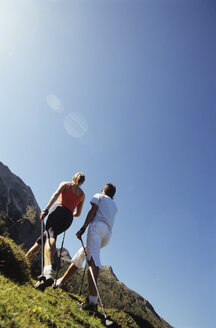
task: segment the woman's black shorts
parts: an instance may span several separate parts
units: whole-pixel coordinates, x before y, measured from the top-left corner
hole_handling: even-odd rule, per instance
[[[47,219],[44,235],[44,239],[48,237],[49,238],[54,238],[56,239],[58,235],[67,230],[71,225],[73,221],[73,214],[69,209],[64,206],[60,205],[58,205],[49,215]],[[41,244],[41,235],[37,240],[36,242],[40,244]]]

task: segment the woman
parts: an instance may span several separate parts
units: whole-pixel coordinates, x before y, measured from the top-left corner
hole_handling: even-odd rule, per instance
[[[85,177],[83,173],[79,172],[73,176],[72,182],[62,182],[56,191],[52,196],[50,200],[45,209],[41,212],[40,216],[40,220],[43,220],[49,212],[49,210],[56,201],[56,205],[49,215],[46,224],[44,235],[45,242],[44,253],[44,269],[43,274],[46,285],[46,287],[52,284],[54,280],[52,265],[53,258],[56,251],[56,242],[57,236],[68,229],[71,225],[74,217],[79,217],[81,214],[85,198],[85,194],[80,187],[83,183],[85,181]],[[26,254],[27,259],[30,259],[38,253],[41,247],[41,237],[39,237],[36,242],[32,247]],[[35,288],[40,287],[40,284],[38,283]],[[74,212],[75,208],[77,210]]]

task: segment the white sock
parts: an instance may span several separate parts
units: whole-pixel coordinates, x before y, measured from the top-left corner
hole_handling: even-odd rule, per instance
[[[89,295],[89,304],[97,304],[97,296],[93,296]]]
[[[44,274],[50,272],[52,269],[52,265],[48,265],[44,267]]]

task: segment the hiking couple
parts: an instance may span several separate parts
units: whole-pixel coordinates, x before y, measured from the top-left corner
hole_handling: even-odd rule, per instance
[[[54,284],[54,287],[58,287],[64,283],[72,274],[82,267],[82,264],[86,257],[85,250],[87,254],[87,259],[92,269],[96,283],[101,269],[100,254],[100,249],[108,244],[111,237],[114,220],[117,210],[117,206],[113,200],[116,190],[115,186],[110,183],[105,185],[101,193],[96,193],[90,201],[91,207],[84,223],[80,230],[76,234],[77,238],[81,240],[83,234],[88,226],[88,228],[86,248],[81,247],[72,259],[71,264],[63,276],[54,282],[54,275],[52,267],[53,258],[56,251],[56,242],[57,236],[68,229],[71,225],[74,217],[79,217],[82,211],[85,199],[85,195],[80,186],[85,182],[85,177],[83,173],[78,172],[73,177],[72,182],[62,182],[51,198],[45,209],[40,213],[40,220],[43,220],[48,215],[46,223],[45,230],[43,237],[44,245],[44,268],[43,272],[35,286],[38,290],[44,290],[45,288]],[[89,296],[82,309],[91,310],[97,309],[97,291],[88,269]],[[26,254],[27,260],[33,257],[41,250],[41,237],[39,237],[35,243]],[[49,215],[48,214],[50,209],[55,202],[55,204]]]

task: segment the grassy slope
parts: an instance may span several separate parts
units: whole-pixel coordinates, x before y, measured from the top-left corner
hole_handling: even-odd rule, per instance
[[[55,291],[51,288],[47,288],[44,293],[35,290],[30,282],[20,285],[1,275],[0,276],[0,286],[1,290],[0,309],[0,327],[18,327],[22,328],[45,327],[94,327],[104,327],[103,321],[103,316],[100,310],[98,314],[94,316],[78,308],[76,304],[81,299],[72,294],[69,294],[60,289]],[[109,310],[107,314],[112,316],[112,320],[119,323],[114,325],[116,327],[132,327],[137,328],[139,327],[131,317],[124,313],[113,310]]]
[[[17,327],[21,328],[38,327],[104,327],[104,316],[99,306],[97,314],[91,315],[82,310],[77,306],[77,302],[82,302],[84,298],[78,296],[82,275],[82,269],[75,274],[67,287],[67,292],[59,288],[54,291],[52,287],[47,288],[43,293],[35,289],[34,285],[36,281],[32,279],[31,271],[34,266],[28,264],[25,259],[25,254],[20,246],[17,246],[13,241],[8,238],[0,236],[0,327]],[[170,328],[170,326],[156,314],[150,304],[139,295],[133,291],[129,289],[114,276],[110,267],[104,267],[99,280],[99,289],[105,308],[106,314],[114,323],[111,327],[122,328]],[[85,279],[82,292],[82,295],[87,294],[87,280]]]
[[[77,307],[77,302],[84,300],[75,294],[68,293],[60,289],[54,290],[50,287],[46,289],[44,293],[39,291],[35,290],[33,286],[35,282],[31,277],[29,267],[25,260],[24,253],[20,247],[7,238],[0,237],[0,327],[20,327],[18,328],[40,327],[104,327],[104,318],[100,308],[96,315],[90,315]],[[146,321],[132,316],[122,311],[115,309],[106,309],[106,313],[114,322],[113,327],[126,328],[136,328],[140,327],[153,328],[153,326]]]

